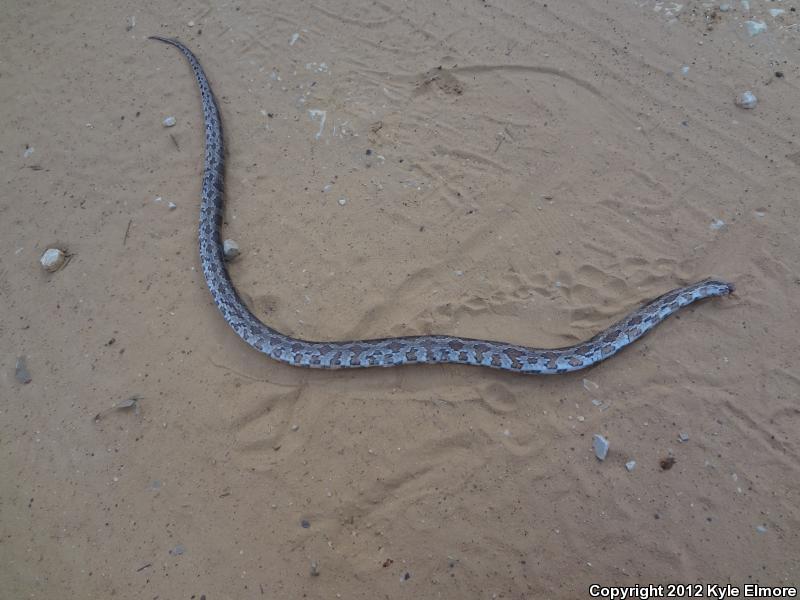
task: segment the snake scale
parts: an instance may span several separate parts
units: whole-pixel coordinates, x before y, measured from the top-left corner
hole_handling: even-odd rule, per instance
[[[326,369],[384,367],[414,364],[456,363],[494,368],[512,372],[534,374],[556,374],[584,369],[605,360],[644,335],[681,308],[701,299],[730,294],[735,286],[723,281],[708,279],[669,292],[641,307],[587,341],[558,349],[539,349],[501,342],[442,335],[429,335],[362,340],[318,342],[292,338],[264,324],[249,310],[238,294],[227,271],[220,235],[223,211],[223,142],[220,116],[213,92],[201,66],[192,52],[178,40],[153,35],[152,39],[177,47],[187,59],[195,75],[201,95],[205,126],[205,159],[201,198],[201,211],[199,231],[199,248],[202,270],[213,299],[226,322],[250,346],[276,360],[295,366]]]

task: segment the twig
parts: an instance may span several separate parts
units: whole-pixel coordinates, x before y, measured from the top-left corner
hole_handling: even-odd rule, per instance
[[[109,408],[97,413],[93,419],[94,422],[98,422],[102,419],[109,413],[112,411],[125,411],[132,408],[137,417],[140,415],[139,401],[143,398],[137,395],[133,395],[127,399],[123,400]]]
[[[132,219],[130,219],[127,225],[124,236],[123,241],[123,245],[125,245],[127,240],[130,228],[132,223]]]
[[[269,380],[261,378],[254,377],[237,371],[231,368],[221,364],[216,363],[213,359],[209,358],[209,362],[215,367],[223,369],[232,373],[236,375],[253,381],[259,381],[268,382]]]

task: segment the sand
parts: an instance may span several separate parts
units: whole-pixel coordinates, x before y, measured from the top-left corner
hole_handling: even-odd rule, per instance
[[[799,287],[797,98],[798,24],[791,1],[718,12],[701,3],[621,2],[254,2],[227,3],[11,3],[0,22],[0,94],[3,192],[0,201],[1,387],[0,584],[3,598],[588,598],[589,585],[685,582],[797,584],[800,541]],[[198,53],[220,101],[228,151],[226,231],[243,249],[230,271],[243,296],[263,320],[288,333],[317,340],[447,332],[548,347],[589,337],[649,298],[710,275],[736,282],[736,296],[694,305],[618,356],[586,372],[554,377],[528,377],[469,367],[441,366],[343,372],[303,371],[273,362],[242,344],[217,313],[199,270],[195,239],[204,133],[192,74],[176,49],[145,40],[153,34],[179,37]],[[51,245],[73,254],[65,269],[45,274],[37,259]],[[592,435],[605,435],[612,449],[603,463],[592,452]],[[760,98],[754,111],[735,107],[734,97],[749,89]],[[15,381],[14,362],[26,355],[32,382]],[[750,17],[766,22],[768,31],[750,38],[742,25]]]

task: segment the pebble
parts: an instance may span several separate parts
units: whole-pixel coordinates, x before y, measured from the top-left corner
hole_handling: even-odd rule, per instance
[[[636,465],[636,461],[634,460],[630,460],[625,464],[625,468],[626,468],[628,472],[632,472],[635,469]]]
[[[177,207],[177,205],[173,202],[169,202],[168,205],[169,210],[175,210]]]
[[[346,197],[342,197],[338,199],[338,201],[339,205],[343,206],[346,205],[347,201],[347,199]]]
[[[688,65],[683,65],[681,68],[681,72],[683,76],[688,75],[690,68]]]
[[[291,430],[295,432],[299,430],[299,425],[295,424],[291,426]]]
[[[726,225],[724,221],[720,219],[716,219],[711,223],[710,228],[714,230],[719,230],[723,228]]]
[[[48,272],[54,272],[61,268],[66,262],[66,255],[62,250],[55,248],[49,248],[41,255],[40,262],[41,266]]]
[[[25,356],[19,356],[16,361],[15,372],[15,377],[18,382],[24,384],[30,383],[32,381],[32,377],[27,369]]]
[[[757,525],[756,528],[757,532],[761,533],[765,533],[767,532],[767,528],[766,527],[762,525]]]
[[[319,565],[318,561],[314,560],[313,559],[310,563],[310,574],[312,577],[315,576],[319,576],[320,572],[319,569]]]
[[[177,544],[173,549],[169,550],[169,554],[173,556],[179,556],[185,553],[186,550],[184,545],[180,544]]]
[[[230,261],[237,257],[240,253],[240,249],[238,244],[234,240],[230,239],[223,240],[223,251],[225,259]]]
[[[600,388],[598,384],[594,382],[584,378],[583,381],[583,386],[587,391],[592,392],[596,391]]]
[[[140,412],[139,407],[139,403],[140,397],[135,395],[127,399],[121,401],[111,408],[118,410],[127,410],[132,408],[134,413],[138,416]]]
[[[734,103],[741,108],[748,109],[753,109],[756,107],[758,100],[754,93],[748,90],[738,95]]]
[[[772,17],[777,17],[785,12],[785,10],[783,9],[776,8],[772,8],[768,10],[768,11]]]
[[[725,3],[719,5],[719,11],[722,12],[729,12],[733,9],[732,8],[731,4]]]
[[[745,26],[748,33],[751,37],[755,36],[766,31],[767,27],[766,23],[762,21],[748,20],[750,21],[745,21]]]
[[[167,116],[163,121],[163,125],[166,127],[171,127],[175,126],[176,122],[176,118],[173,116]]]
[[[607,439],[603,436],[596,433],[593,437],[593,447],[596,457],[601,461],[605,460],[607,456],[609,449],[609,443]]]
[[[310,528],[310,522],[307,520],[303,519],[301,522],[301,527],[306,529]]]
[[[663,458],[659,461],[660,468],[665,471],[671,469],[676,463],[676,459],[672,456],[668,456]]]
[[[688,442],[689,440],[689,436],[686,432],[683,432],[679,433],[678,438],[679,442],[684,443]]]

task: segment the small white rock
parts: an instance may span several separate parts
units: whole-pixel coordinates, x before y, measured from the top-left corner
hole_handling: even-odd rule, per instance
[[[169,210],[175,210],[177,207],[177,205],[173,202],[169,201],[168,206]]]
[[[682,433],[679,433],[678,438],[679,442],[684,443],[688,442],[690,438],[688,434],[684,432],[680,432]]]
[[[62,250],[55,248],[48,248],[43,254],[40,259],[41,266],[48,272],[54,272],[61,268],[66,263],[66,255]]]
[[[607,439],[603,436],[596,433],[593,437],[593,447],[596,457],[601,461],[605,460],[609,450],[609,443]]]
[[[765,533],[767,532],[767,528],[766,527],[762,525],[758,525],[757,527],[756,525],[756,530],[760,533]]]
[[[188,27],[193,27],[195,24],[196,23],[192,20],[189,20],[187,24]]]
[[[343,206],[347,204],[347,199],[346,197],[342,197],[338,199],[338,201],[339,205]]]
[[[772,17],[777,17],[785,12],[785,10],[783,9],[776,8],[772,8],[768,10],[768,11]]]
[[[690,68],[688,65],[683,65],[681,68],[681,74],[685,76],[689,74]]]
[[[166,127],[173,127],[176,123],[176,118],[173,116],[167,116],[163,121],[163,125]]]
[[[230,239],[223,240],[223,252],[226,260],[232,260],[240,254],[240,249],[238,245],[234,240]]]
[[[628,472],[632,472],[635,469],[636,465],[636,461],[634,460],[629,460],[625,465],[626,468]]]
[[[762,21],[749,20],[745,22],[745,26],[748,33],[751,37],[755,36],[766,31],[767,27],[766,23]]]
[[[720,12],[729,12],[733,9],[732,8],[731,4],[727,3],[719,4],[719,8]]]
[[[723,220],[719,219],[716,219],[711,223],[710,228],[714,230],[719,230],[723,228],[726,224]]]
[[[738,95],[735,101],[735,104],[740,107],[746,109],[752,109],[756,107],[758,100],[754,93],[748,90]]]

